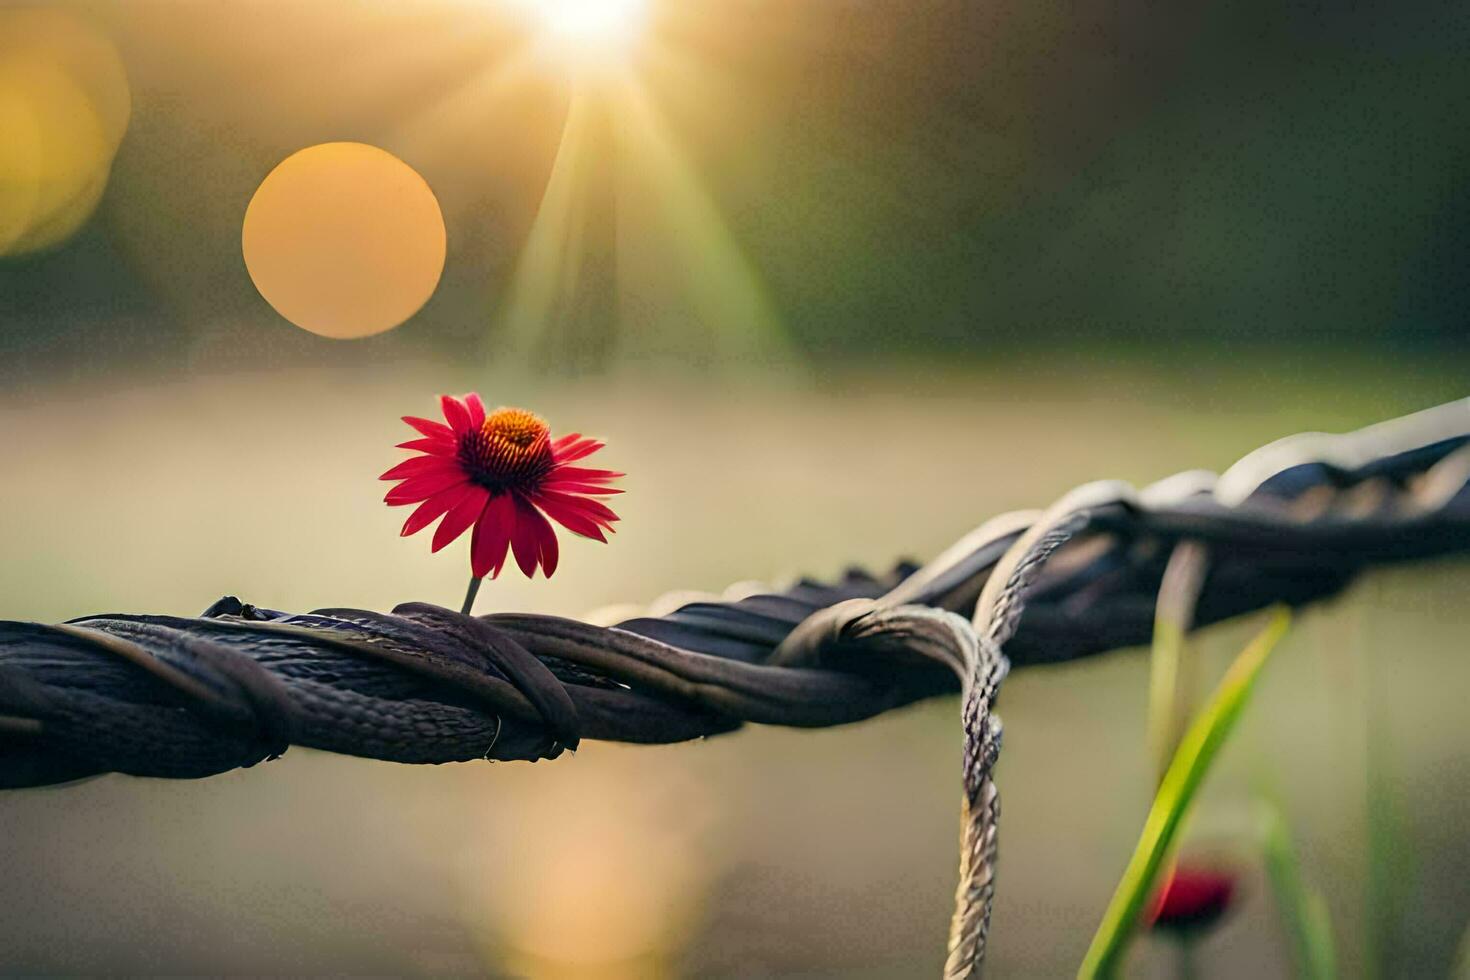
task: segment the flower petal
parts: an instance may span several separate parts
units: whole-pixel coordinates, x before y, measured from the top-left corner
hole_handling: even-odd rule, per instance
[[[558,465],[553,467],[547,475],[547,481],[559,481],[601,483],[624,476],[624,473],[608,470]]]
[[[445,515],[434,534],[430,552],[436,553],[459,537],[474,524],[481,514],[488,499],[488,491],[481,487],[471,484],[468,491]]]
[[[422,418],[410,416],[403,416],[403,421],[427,437],[436,437],[453,441],[455,437],[454,431],[442,423]]]
[[[537,512],[546,530],[541,539],[541,562],[545,577],[550,578],[558,566],[559,558],[559,543],[555,532],[548,520]]]
[[[580,494],[600,496],[619,494],[625,492],[623,489],[611,487],[580,483],[565,483],[558,481],[549,481],[543,484],[543,488],[564,494]]]
[[[515,510],[509,495],[502,493],[488,497],[473,532],[471,546],[472,573],[477,577],[497,577],[503,567],[515,520]]]
[[[554,444],[553,449],[554,458],[560,463],[571,462],[589,455],[604,447],[605,443],[587,438],[558,447]],[[558,444],[563,441],[558,440]]]
[[[464,401],[469,413],[471,429],[477,431],[483,426],[486,416],[485,406],[478,393],[471,392],[464,396]]]
[[[547,519],[528,499],[517,496],[517,515],[518,527],[528,523],[534,528],[538,544],[539,558],[545,576],[549,578],[557,568],[559,559],[559,545],[555,531]]]
[[[571,507],[586,513],[593,518],[600,524],[606,524],[619,520],[618,516],[602,502],[585,497],[564,493],[551,489],[543,489],[538,496],[542,499]]]
[[[401,536],[408,536],[418,532],[455,506],[474,487],[467,483],[452,487],[428,498],[409,516],[402,529]]]
[[[551,537],[555,548],[554,533],[546,519],[527,501],[518,494],[513,494],[516,514],[515,525],[511,535],[511,543],[517,565],[528,578],[533,577],[543,552],[543,542],[546,535]],[[552,568],[556,565],[553,559]]]
[[[457,445],[451,438],[426,437],[397,444],[395,448],[407,449],[442,456],[453,456],[457,451]]]
[[[468,409],[457,399],[448,395],[440,395],[441,410],[452,429],[458,436],[470,431],[470,415]]]
[[[456,471],[445,474],[432,474],[414,477],[405,481],[388,492],[384,498],[385,503],[395,506],[423,501],[434,495],[457,485],[469,482],[467,477],[462,473]]]
[[[594,518],[578,509],[574,504],[569,504],[559,500],[550,499],[545,493],[538,493],[532,497],[533,502],[551,518],[578,535],[600,541],[607,542],[602,527]]]
[[[380,480],[398,480],[438,473],[457,473],[464,475],[457,462],[453,459],[435,455],[415,456],[399,463],[381,475]]]

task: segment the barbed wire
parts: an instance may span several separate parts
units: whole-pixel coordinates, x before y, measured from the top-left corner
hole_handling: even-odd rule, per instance
[[[196,618],[123,614],[94,615],[55,625],[0,621],[0,789],[54,784],[106,772],[173,778],[199,778],[276,758],[293,745],[405,763],[552,759],[586,739],[665,744],[732,731],[747,722],[817,728],[854,722],[933,696],[960,691],[963,736],[961,873],[945,977],[975,977],[983,960],[993,894],[999,799],[991,774],[1002,740],[993,702],[1009,669],[1071,660],[1148,641],[1164,572],[1181,543],[1209,554],[1183,599],[1173,595],[1170,615],[1199,627],[1276,603],[1302,605],[1336,594],[1367,567],[1470,550],[1470,398],[1345,435],[1304,434],[1267,445],[1220,475],[1190,470],[1139,490],[1114,480],[1079,486],[1045,511],[1021,511],[989,520],[924,567],[904,563],[881,575],[854,568],[835,582],[801,580],[774,591],[744,586],[721,596],[679,596],[611,627],[551,616],[509,613],[472,617],[420,602],[401,605],[388,614],[342,607],[292,615],[225,598]]]

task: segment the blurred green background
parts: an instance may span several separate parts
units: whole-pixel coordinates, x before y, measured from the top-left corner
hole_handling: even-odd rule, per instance
[[[597,96],[551,298],[538,308],[519,303],[533,239],[572,104],[591,82],[549,70],[509,74],[527,27],[497,2],[49,3],[116,45],[131,113],[95,213],[62,242],[0,259],[1,617],[50,621],[107,609],[194,614],[225,592],[274,608],[459,601],[467,568],[461,546],[435,557],[380,500],[404,414],[430,414],[436,392],[475,390],[608,440],[607,464],[628,471],[619,535],[607,547],[571,540],[555,580],[487,583],[480,606],[579,614],[680,590],[928,557],[995,512],[1044,505],[1078,482],[1111,476],[1143,483],[1189,467],[1220,469],[1259,444],[1300,429],[1344,430],[1465,394],[1470,298],[1470,19],[1460,4],[1016,4],[747,0],[655,5],[632,71],[655,114]],[[955,875],[959,773],[958,712],[948,699],[840,730],[752,730],[689,746],[591,746],[557,763],[412,769],[294,750],[278,763],[195,783],[107,778],[64,789],[0,796],[0,972],[797,977],[929,977],[939,972]],[[1205,976],[1290,976],[1289,950],[1251,842],[1257,796],[1281,800],[1311,879],[1328,894],[1346,976],[1446,976],[1470,918],[1464,564],[1445,563],[1372,575],[1345,597],[1307,615],[1274,660],[1193,826],[1191,847],[1238,853],[1244,878],[1237,910],[1203,947]],[[1002,863],[989,969],[997,977],[1071,975],[1134,841],[1151,793],[1144,733],[1146,662],[1139,651],[1012,676],[1003,694]],[[425,176],[444,210],[449,260],[434,299],[401,328],[363,341],[328,342],[282,321],[256,293],[239,254],[243,210],[270,168],[301,146],[347,138],[387,148]],[[1201,649],[1217,670],[1249,634],[1250,622],[1208,631]],[[1143,942],[1136,975],[1171,976],[1170,949]]]
[[[1470,18],[1454,0],[1332,7],[1253,0],[1150,4],[1121,0],[1080,9],[1052,2],[712,0],[701,4],[654,3],[634,69],[672,148],[661,172],[630,113],[615,116],[588,150],[585,289],[621,292],[562,310],[627,361],[667,352],[682,364],[717,351],[690,338],[778,329],[792,353],[846,359],[929,353],[985,359],[1018,349],[1299,348],[1348,350],[1466,352],[1470,210],[1464,161],[1470,156]],[[503,312],[560,143],[573,86],[553,71],[510,72],[526,31],[507,0],[168,3],[44,3],[78,11],[115,41],[126,67],[134,113],[97,218],[64,248],[0,265],[0,372],[22,382],[40,367],[111,372],[124,363],[173,374],[209,362],[274,364],[348,357],[387,361],[411,353],[493,362],[505,349]],[[344,139],[375,143],[415,166],[439,195],[449,229],[449,261],[438,293],[412,325],[346,351],[282,329],[262,306],[239,258],[240,216],[259,182],[285,155],[309,144]],[[672,207],[670,234],[649,230],[658,202]],[[585,343],[550,358],[560,367],[575,362]],[[658,266],[693,259],[682,278]]]

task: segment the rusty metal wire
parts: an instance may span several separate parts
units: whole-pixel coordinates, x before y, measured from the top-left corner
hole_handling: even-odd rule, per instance
[[[226,597],[197,618],[123,614],[89,616],[56,625],[0,621],[0,789],[52,784],[104,772],[195,779],[275,758],[294,745],[408,763],[552,759],[586,739],[663,744],[732,731],[747,722],[818,728],[853,722],[929,697],[961,691],[964,749],[961,875],[946,977],[974,977],[983,959],[994,881],[998,796],[990,774],[1002,742],[993,704],[1007,670],[1076,659],[1147,641],[1169,559],[1181,543],[1196,542],[1210,557],[1189,598],[1195,627],[1278,603],[1302,605],[1336,594],[1366,568],[1470,550],[1470,398],[1346,435],[1305,434],[1267,445],[1220,475],[1192,470],[1139,490],[1118,481],[1079,486],[1047,510],[1011,513],[988,521],[924,567],[903,564],[882,575],[854,569],[837,582],[799,581],[785,588],[668,603],[610,628],[541,614],[470,616],[414,602],[386,614],[353,608],[283,614]]]

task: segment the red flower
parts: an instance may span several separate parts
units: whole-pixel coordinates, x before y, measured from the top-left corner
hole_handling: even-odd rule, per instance
[[[477,393],[458,398],[440,396],[446,424],[416,417],[403,417],[422,437],[399,445],[422,453],[388,470],[380,479],[402,481],[384,497],[389,505],[419,504],[401,529],[405,537],[442,518],[432,540],[432,551],[437,552],[472,527],[471,565],[474,577],[498,576],[510,550],[523,573],[531,577],[539,564],[548,578],[558,566],[558,541],[548,517],[577,534],[604,542],[618,516],[594,497],[623,492],[607,485],[623,473],[569,465],[603,448],[603,443],[574,433],[552,440],[547,422],[527,410],[503,407],[487,414]]]
[[[1209,927],[1221,918],[1228,909],[1235,890],[1235,877],[1227,872],[1202,867],[1180,866],[1175,868],[1154,902],[1148,918],[1151,927],[1185,932]]]

